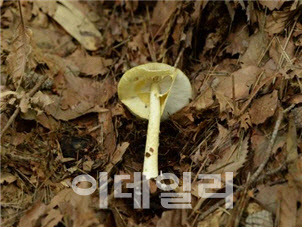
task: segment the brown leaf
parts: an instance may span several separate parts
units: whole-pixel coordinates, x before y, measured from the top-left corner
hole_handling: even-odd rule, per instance
[[[301,198],[301,194],[293,187],[286,186],[281,188],[278,192],[278,198],[280,201],[280,210],[279,217],[280,215],[279,226],[282,227],[295,227],[296,225],[297,207],[297,203],[298,199],[300,202]]]
[[[249,45],[249,35],[248,26],[244,24],[242,24],[237,27],[235,32],[234,33],[230,33],[227,40],[231,43],[227,46],[226,52],[231,53],[233,55],[234,55],[238,53],[242,54],[245,52]]]
[[[272,14],[267,16],[266,21],[265,30],[269,33],[267,34],[272,35],[283,32],[283,31],[286,27],[287,22],[288,24],[290,13],[291,13],[289,9],[284,10],[286,11],[273,11]],[[267,1],[270,2],[278,2],[276,1]]]
[[[121,161],[123,156],[126,151],[127,147],[128,149],[129,144],[128,142],[124,142],[119,145],[118,145],[116,150],[113,155],[110,159],[110,161],[107,166],[106,165],[105,171],[109,173],[118,162]]]
[[[39,226],[38,224],[37,226],[38,220],[39,218],[45,214],[46,209],[46,205],[43,203],[39,201],[40,202],[35,203],[25,214],[20,220],[18,227],[30,227]]]
[[[248,215],[246,219],[246,227],[273,227],[273,222],[272,215],[269,211],[264,210]]]
[[[11,50],[6,60],[9,74],[14,84],[15,88],[17,88],[20,84],[24,75],[26,70],[26,66],[31,49],[30,42],[32,34],[31,30],[29,29],[24,28],[22,24],[20,23],[18,27],[11,45]]]
[[[163,212],[161,217],[157,223],[156,227],[176,227],[187,226],[187,215],[185,210],[183,209],[176,209],[178,210],[173,210],[165,211]]]
[[[49,15],[57,22],[72,36],[81,44],[82,44],[85,49],[93,51],[98,49],[101,46],[102,36],[95,26],[77,7],[73,2],[65,0],[61,0],[60,3],[58,1],[54,15]]]
[[[278,94],[277,90],[274,90],[273,93],[265,95],[262,97],[258,99],[254,100],[251,107],[249,111],[249,113],[251,117],[251,121],[252,123],[257,125],[265,122],[267,118],[273,116],[277,107],[278,99]]]
[[[235,99],[237,100],[244,99],[248,97],[251,86],[254,84],[257,79],[258,75],[261,73],[261,69],[257,67],[253,66],[249,66],[232,73],[234,75],[234,79],[235,85],[234,84],[235,92]],[[230,98],[228,99],[233,99],[233,95],[232,90],[233,90],[233,86],[231,77],[227,78],[220,78],[220,81],[218,85],[215,89],[217,93],[217,94],[224,95],[224,96]],[[219,100],[222,98],[218,98]]]
[[[275,9],[279,10],[286,0],[259,0],[259,3],[265,7],[268,7],[271,11]]]
[[[217,160],[207,168],[207,171],[210,172],[215,171],[216,173],[233,172],[233,176],[236,176],[239,169],[243,167],[244,163],[246,162],[248,151],[248,141],[249,137],[246,137],[242,142],[240,146],[239,143],[238,143],[230,147],[226,150],[222,152],[221,158]]]
[[[60,97],[56,95],[49,96],[55,102],[45,107],[45,111],[49,114],[51,114],[55,119],[67,121],[68,120],[74,119],[88,113],[93,112],[101,112],[107,110],[101,107],[116,93],[116,87],[112,79],[108,77],[101,82],[86,78],[77,77],[72,74],[67,73],[64,75],[58,75],[55,79],[55,87]]]
[[[56,209],[51,209],[47,214],[47,216],[41,220],[41,226],[44,227],[53,227],[55,226],[62,220],[63,216],[60,212],[60,210]]]
[[[56,1],[33,1],[34,6],[35,5],[43,11],[41,12],[43,12],[51,16],[53,16],[56,11],[57,6]]]
[[[278,39],[276,39],[272,44],[270,48],[269,53],[270,57],[274,60],[278,67],[281,63],[280,62],[281,57],[283,57],[283,60],[287,61],[287,63],[291,64],[294,57],[295,47],[294,42],[291,42],[289,41],[284,51],[283,52],[283,48],[285,45],[286,41],[288,41],[287,38],[278,37],[280,38]]]
[[[202,221],[198,222],[198,227],[218,227],[222,226],[220,224],[222,216],[224,213],[225,212],[221,209],[219,209],[217,210],[208,216]]]
[[[111,65],[113,61],[110,59],[105,59],[99,56],[91,56],[88,54],[83,50],[77,49],[73,54],[67,57],[67,61],[78,67],[77,71],[86,75],[88,75],[95,76],[99,74],[103,75],[107,73],[109,70],[107,67]]]
[[[258,65],[260,60],[263,56],[262,56],[264,53],[267,47],[268,43],[268,39],[265,33],[261,31],[260,31],[250,36],[249,41],[249,45],[245,53],[241,56],[240,61],[246,65],[253,65],[257,66]]]
[[[56,225],[62,217],[69,217],[68,226],[80,226],[84,227],[89,226],[96,226],[99,222],[97,217],[94,211],[90,206],[92,201],[90,196],[81,196],[77,194],[71,189],[64,189],[57,194],[51,201],[47,207],[48,215],[42,222],[47,225]],[[88,188],[89,184],[82,183],[78,186],[81,188]],[[60,212],[56,212],[57,206]]]
[[[2,183],[7,182],[8,184],[12,183],[17,180],[16,176],[12,175],[13,174],[9,173],[2,172],[0,179],[0,184],[4,184]]]
[[[154,8],[152,16],[151,23],[155,25],[161,26],[166,23],[174,11],[176,10],[178,2],[174,1],[168,1],[160,0],[162,1],[157,1],[156,5]]]
[[[198,111],[206,109],[211,106],[214,102],[213,97],[213,92],[211,88],[208,88],[208,89],[202,92],[195,100],[191,105],[193,107]]]
[[[108,112],[103,112],[99,113],[99,124],[100,122],[102,126],[102,130],[103,134],[100,137],[103,144],[103,154],[105,153],[110,156],[112,156],[116,148],[116,136],[112,120],[112,115],[110,111],[106,111]]]

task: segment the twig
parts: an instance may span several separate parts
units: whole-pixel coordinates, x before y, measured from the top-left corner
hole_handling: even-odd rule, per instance
[[[176,68],[184,51],[185,50],[184,46],[179,53],[179,54],[175,62],[174,67]]]
[[[2,130],[0,136],[1,139],[3,135],[14,121],[18,114],[19,114],[20,110],[20,104],[19,104],[13,114],[8,121],[5,126]],[[39,89],[41,86],[45,81],[48,78],[47,75],[44,75],[39,81],[31,90],[31,91],[26,94],[25,96],[30,97],[34,95]]]

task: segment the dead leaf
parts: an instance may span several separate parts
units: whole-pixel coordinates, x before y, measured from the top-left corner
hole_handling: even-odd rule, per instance
[[[271,46],[269,52],[270,57],[274,60],[278,67],[279,65],[283,63],[279,61],[283,56],[283,60],[285,60],[288,64],[292,64],[292,61],[294,57],[295,47],[294,43],[289,41],[285,49],[283,51],[283,46],[284,48],[287,40],[288,42],[287,38],[284,38],[280,37],[274,41]]]
[[[60,210],[58,209],[51,209],[47,214],[47,216],[41,220],[41,226],[44,227],[53,227],[55,226],[62,220],[63,216],[60,212]]]
[[[57,7],[56,1],[33,1],[34,6],[35,5],[42,10],[42,12],[51,16],[53,16],[56,11]]]
[[[263,56],[268,44],[268,39],[266,35],[263,31],[260,31],[255,34],[251,35],[249,39],[249,45],[245,53],[240,57],[240,61],[246,66],[251,65],[258,66],[259,62]]]
[[[99,56],[91,56],[88,54],[83,50],[77,49],[72,55],[68,56],[67,61],[78,67],[77,71],[85,75],[96,76],[99,74],[103,75],[105,74],[109,71],[108,66],[109,66],[114,62],[110,59],[105,59]]]
[[[116,135],[114,129],[112,118],[112,115],[110,111],[105,112],[99,113],[98,119],[99,117],[99,123],[101,123],[102,127],[101,125],[102,136],[100,136],[100,142],[102,142],[102,152],[103,156],[105,154],[110,156],[110,158],[113,154],[116,148]]]
[[[124,142],[119,145],[118,145],[116,150],[113,155],[110,159],[110,161],[108,165],[106,166],[105,171],[109,173],[118,162],[121,161],[123,156],[126,151],[127,147],[128,149],[129,144],[128,142]]]
[[[233,55],[238,54],[236,53],[242,54],[246,51],[249,45],[249,36],[248,25],[244,24],[240,24],[242,25],[239,25],[234,33],[230,33],[227,40],[228,40],[229,44],[226,49],[226,52],[230,53]]]
[[[271,11],[275,9],[279,10],[286,0],[274,0],[276,1],[272,0],[259,0],[259,3],[265,7],[268,7]]]
[[[236,144],[230,147],[221,153],[221,158],[215,161],[215,163],[211,164],[207,169],[208,173],[213,171],[218,174],[222,174],[225,172],[233,172],[233,176],[236,176],[239,169],[242,168],[246,160],[248,152],[248,141],[249,137],[247,137],[242,141],[241,145]]]
[[[69,120],[74,119],[88,113],[93,112],[100,112],[107,111],[107,109],[101,107],[116,93],[116,87],[112,79],[108,77],[101,82],[92,79],[84,78],[77,77],[69,73],[64,74],[66,75],[58,75],[55,79],[55,87],[58,92],[60,96],[54,95],[50,95],[51,99],[55,102],[45,107],[45,111],[56,119],[65,121]]]
[[[301,193],[299,192],[293,187],[283,186],[278,192],[278,199],[280,202],[280,210],[279,214],[280,216],[279,221],[279,225],[277,226],[284,227],[294,227],[296,226],[297,206],[297,201],[299,201],[303,198],[301,198]]]
[[[267,16],[266,20],[265,31],[267,31],[269,35],[273,36],[272,35],[283,32],[284,29],[286,29],[286,24],[288,23],[291,12],[289,9],[287,9],[283,11],[273,11],[272,14]],[[266,1],[269,2],[279,2],[277,1]]]
[[[58,1],[56,11],[54,15],[50,15],[72,36],[81,44],[82,44],[85,49],[93,51],[98,49],[101,46],[102,36],[95,26],[89,20],[71,1],[65,0],[61,0],[60,3]]]
[[[4,184],[2,183],[7,182],[8,184],[12,183],[17,180],[16,176],[15,176],[10,173],[2,172],[0,179],[0,184]]]
[[[278,102],[278,94],[277,90],[275,90],[270,94],[264,95],[264,96],[258,99],[254,100],[249,111],[252,123],[257,125],[265,122],[267,118],[273,116],[276,110]]]
[[[158,221],[156,226],[159,227],[176,227],[187,226],[187,215],[185,209],[176,209],[178,210],[173,210],[165,211],[163,212],[161,217]]]
[[[246,219],[246,227],[273,227],[273,222],[272,215],[269,211],[264,210],[248,215]]]
[[[31,99],[31,103],[34,104],[38,105],[40,107],[44,108],[44,107],[49,105],[53,103],[54,102],[47,94],[43,93],[40,91],[38,91]]]
[[[157,1],[156,5],[154,8],[152,16],[151,23],[155,25],[161,26],[165,24],[176,9],[177,7],[178,2],[174,1],[169,1],[167,2],[163,0],[159,1]]]
[[[46,210],[46,205],[43,203],[39,201],[40,202],[35,203],[25,214],[20,220],[18,227],[30,227],[39,226],[38,224],[37,226],[38,220],[38,219],[44,215]]]
[[[75,193],[72,189],[68,188],[69,189],[64,189],[57,194],[51,201],[47,208],[48,215],[42,222],[47,225],[57,225],[61,218],[69,217],[69,221],[67,221],[68,225],[65,226],[79,226],[77,227],[95,226],[99,224],[99,222],[96,214],[91,206],[91,196],[82,196]],[[87,188],[90,184],[82,183],[78,186],[81,188]],[[61,212],[56,211],[57,207]]]
[[[203,221],[198,222],[197,226],[200,227],[218,227],[222,226],[220,224],[222,216],[224,213],[225,212],[221,209],[219,209],[214,212],[206,217]]]
[[[258,76],[261,72],[261,69],[257,67],[253,66],[247,66],[235,72],[233,72],[235,85],[234,84],[235,92],[235,99],[238,100],[244,99],[248,97],[250,89],[252,86],[256,81]],[[232,94],[233,86],[231,77],[227,78],[220,78],[220,82],[219,83],[215,88],[215,89],[217,93],[217,99],[222,100],[221,98],[218,98],[218,94],[222,95],[230,99],[233,99],[233,92]]]
[[[209,87],[209,88],[201,93],[195,100],[191,105],[193,107],[198,111],[206,109],[211,106],[214,102],[213,97],[213,93],[212,88]]]
[[[31,52],[31,48],[30,44],[32,33],[30,29],[26,29],[21,23],[18,27],[13,40],[11,46],[10,54],[8,56],[6,60],[7,64],[7,69],[14,84],[15,88],[18,88],[26,71],[26,65],[28,61],[29,56]]]

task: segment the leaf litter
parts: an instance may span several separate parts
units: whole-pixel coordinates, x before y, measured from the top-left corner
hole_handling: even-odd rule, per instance
[[[1,25],[1,136],[1,226],[251,226],[301,226],[302,150],[302,132],[301,64],[302,56],[301,1],[264,1],[225,1],[160,1],[156,2],[132,1],[0,1],[2,18]],[[172,192],[182,192],[183,172],[191,172],[192,178],[191,201],[192,209],[169,210],[161,206],[159,196],[161,192],[154,181],[150,182],[151,208],[146,210],[132,208],[131,200],[113,198],[113,176],[117,174],[131,175],[131,179],[122,182],[124,192],[130,191],[125,185],[134,179],[133,173],[142,171],[143,157],[146,135],[146,122],[137,119],[122,105],[117,96],[117,83],[125,71],[137,65],[155,61],[177,66],[188,76],[193,86],[194,96],[190,104],[162,123],[160,133],[159,169],[163,172],[173,172],[182,181]],[[223,200],[201,198],[198,194],[198,185],[205,181],[198,180],[198,174],[214,173],[224,175],[225,171],[234,172],[234,209],[222,209]],[[91,196],[79,196],[70,188],[73,178],[85,172],[98,179],[97,173],[102,171],[109,172],[109,209],[99,209],[97,190]],[[222,181],[221,188],[210,191],[221,192],[225,185]]]

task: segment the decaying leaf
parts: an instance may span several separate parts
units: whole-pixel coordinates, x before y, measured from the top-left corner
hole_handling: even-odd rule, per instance
[[[280,8],[284,3],[286,0],[275,0],[277,1],[269,0],[259,0],[259,3],[265,7],[268,7],[269,9],[269,10],[273,11],[271,10],[278,9],[276,10],[280,9]]]
[[[110,157],[110,163],[106,166],[105,171],[109,173],[118,162],[121,161],[123,156],[126,151],[127,147],[128,149],[129,144],[128,142],[124,142],[119,145],[118,145],[116,150],[113,155],[113,156]]]
[[[241,56],[240,60],[243,64],[247,66],[250,65],[258,66],[259,63],[264,54],[268,44],[268,39],[266,35],[267,34],[262,31],[260,31],[255,34],[251,35],[249,38],[249,45],[245,53]]]
[[[108,110],[101,107],[116,93],[116,88],[112,79],[108,77],[101,82],[86,78],[77,77],[68,73],[64,75],[60,75],[56,77],[56,82],[55,86],[60,96],[54,95],[50,95],[50,99],[54,101],[54,103],[48,105],[44,108],[47,113],[51,115],[58,120],[70,120],[91,112],[100,112]]]
[[[236,176],[239,169],[242,168],[246,160],[248,152],[248,141],[249,137],[247,136],[242,142],[240,145],[236,144],[226,150],[222,152],[221,158],[217,160],[207,168],[208,173],[209,172],[213,171],[214,173],[221,174],[225,172],[233,172],[233,176]]]
[[[7,182],[8,184],[12,183],[17,180],[16,176],[12,175],[11,173],[7,173],[3,172],[1,175],[0,182],[0,184],[4,184],[2,183]]]
[[[46,205],[40,201],[38,202],[32,206],[32,208],[28,210],[22,218],[21,218],[18,226],[25,227],[30,227],[39,226],[38,221],[38,219],[44,215],[46,210]]]
[[[160,219],[157,223],[157,227],[176,227],[187,226],[187,215],[185,210],[181,209],[177,209],[177,210],[164,211]]]
[[[12,42],[11,51],[6,60],[8,68],[8,71],[13,82],[16,89],[21,84],[22,78],[26,72],[26,66],[31,50],[30,42],[32,34],[31,30],[26,28],[20,23],[15,34],[15,36]]]
[[[233,72],[235,85],[233,85],[232,79],[232,76],[227,79],[228,78],[220,78],[220,82],[219,83],[216,87],[215,89],[219,100],[223,100],[224,99],[218,97],[219,94],[224,96],[228,98],[229,99],[233,99],[233,86],[234,86],[235,90],[235,99],[237,100],[244,99],[248,97],[251,86],[256,82],[258,76],[261,72],[261,69],[257,67],[253,66],[249,66],[241,69],[235,72]]]
[[[57,5],[56,11],[54,15],[50,15],[69,33],[77,40],[81,43],[85,49],[93,51],[98,49],[101,44],[102,36],[96,28],[82,12],[78,10],[72,2],[67,0],[61,0]]]
[[[99,74],[103,75],[107,73],[109,71],[108,66],[109,66],[114,62],[110,59],[106,59],[98,56],[91,56],[88,54],[83,50],[77,49],[72,55],[68,56],[67,61],[73,63],[73,65],[78,67],[78,69],[75,69],[75,72],[78,72],[85,75],[96,76]]]
[[[263,123],[267,120],[266,119],[274,115],[275,112],[277,107],[278,101],[278,94],[277,90],[275,90],[270,94],[266,95],[260,98],[255,100],[252,104],[251,109],[250,107],[249,113],[251,118],[251,122],[254,124],[258,124]]]
[[[249,215],[246,219],[246,227],[273,227],[273,223],[272,214],[269,212],[265,210],[263,210]]]

